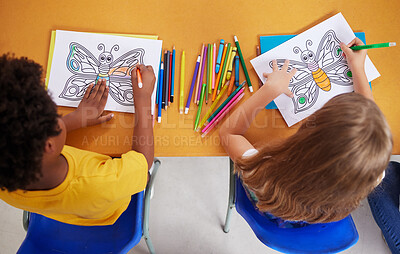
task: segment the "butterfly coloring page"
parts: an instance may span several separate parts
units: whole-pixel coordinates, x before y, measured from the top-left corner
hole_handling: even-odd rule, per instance
[[[290,60],[288,71],[295,67],[298,70],[289,83],[289,88],[292,92],[294,96],[290,98],[284,94],[277,97],[274,101],[289,127],[309,116],[324,105],[328,100],[339,94],[353,91],[352,74],[346,60],[340,50],[340,42],[348,43],[356,37],[341,13],[339,13],[267,52],[256,58],[250,61],[263,83],[267,80],[262,74],[272,72],[272,60],[277,60],[278,68],[282,67],[286,59]],[[369,82],[380,75],[367,55],[365,66],[366,75]]]
[[[76,107],[82,99],[88,86],[93,83],[96,84],[98,79],[105,79],[106,83],[109,88],[109,95],[105,109],[108,110],[126,112],[134,112],[133,92],[130,77],[131,70],[138,64],[152,65],[157,78],[161,49],[161,42],[156,40],[142,39],[119,36],[98,34],[61,31],[57,31],[48,87],[49,91],[57,105]],[[154,114],[154,105],[152,105],[152,111]]]

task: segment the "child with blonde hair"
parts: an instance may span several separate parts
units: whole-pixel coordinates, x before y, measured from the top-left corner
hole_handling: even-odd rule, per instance
[[[274,144],[268,143],[255,146],[248,141],[244,135],[258,112],[264,109],[266,105],[282,93],[292,97],[288,85],[296,70],[288,71],[288,60],[280,70],[274,60],[272,73],[264,74],[267,79],[264,85],[235,111],[224,123],[220,130],[222,143],[227,153],[235,163],[235,170],[239,175],[249,197],[260,212],[275,222],[281,227],[300,227],[312,223],[323,223],[341,220],[350,214],[381,180],[392,151],[392,136],[388,125],[382,113],[374,102],[364,69],[366,50],[352,51],[349,47],[363,44],[357,37],[348,45],[342,44],[341,46],[353,75],[354,93],[341,94],[333,98],[304,122],[295,134],[285,140]]]

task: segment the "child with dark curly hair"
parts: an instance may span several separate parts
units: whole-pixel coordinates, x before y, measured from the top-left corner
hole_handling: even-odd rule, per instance
[[[75,111],[65,116],[58,115],[56,106],[45,89],[42,77],[42,66],[24,57],[18,59],[8,54],[0,56],[0,198],[9,204],[21,209],[37,213],[62,222],[77,225],[112,225],[129,205],[131,196],[143,190],[146,186],[148,173],[153,161],[154,155],[152,117],[150,112],[151,96],[155,82],[155,75],[151,66],[138,65],[142,75],[143,87],[139,89],[135,69],[132,73],[132,82],[136,111],[135,116],[136,124],[134,128],[132,150],[117,158],[82,150],[65,145],[66,134],[75,129],[98,124],[112,119],[113,114],[102,115],[107,100],[109,89],[104,80],[99,80],[96,85],[89,85],[81,102]]]

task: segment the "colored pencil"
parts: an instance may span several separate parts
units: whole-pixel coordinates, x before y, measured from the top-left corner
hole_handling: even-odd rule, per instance
[[[198,74],[197,77],[197,79],[195,87],[196,87],[195,92],[193,96],[194,97],[193,100],[194,103],[197,103],[197,96],[199,88],[201,85],[200,83],[199,85],[200,78],[200,74]],[[200,67],[201,69],[202,61],[204,52],[204,48],[205,46],[203,43],[200,54],[201,55],[200,60]]]
[[[204,96],[206,88],[206,84],[203,84],[202,87],[201,95],[198,109],[195,122],[194,129],[195,130],[196,130],[199,122],[201,110],[202,110],[203,100],[204,102]]]
[[[180,114],[183,114],[184,110],[184,94],[185,76],[185,51],[182,52],[181,60],[180,83],[180,102],[179,104]]]
[[[233,88],[233,86],[235,79],[233,77],[229,80],[228,95],[232,94],[231,93]]]
[[[188,98],[186,104],[185,110],[185,114],[189,114],[188,113],[190,107],[190,103],[192,98],[193,90],[194,92],[194,87],[196,82],[196,78],[198,71],[200,63],[200,55],[199,55],[196,62],[195,69],[193,75],[192,81],[189,94],[188,93]]]
[[[226,78],[226,74],[227,60],[229,59],[229,55],[231,52],[231,45],[232,44],[228,43],[227,53],[226,54],[223,65],[222,66],[222,73],[220,79],[218,81],[218,92],[216,93],[219,93],[221,88],[222,84],[224,84]]]
[[[205,63],[207,59],[207,48],[209,47],[205,46],[204,49],[203,58],[201,64],[201,68],[199,84],[200,85],[199,90],[197,95],[197,99],[196,103],[199,104],[201,92],[201,88],[203,83],[203,79],[204,73]]]
[[[381,43],[375,44],[363,45],[353,46],[349,48],[353,50],[358,50],[369,49],[378,48],[391,47],[396,46],[396,42],[390,42],[386,43]],[[340,47],[337,51],[340,52],[342,51]]]
[[[161,119],[162,103],[163,99],[162,95],[163,87],[163,80],[160,79],[159,84],[159,88],[158,95],[159,93],[158,100],[158,123],[161,123]],[[158,76],[163,77],[164,71],[164,67],[163,62],[161,62],[160,73],[160,75]]]
[[[228,97],[216,110],[207,120],[205,123],[207,124],[207,123],[211,122],[214,117],[221,111],[226,104],[228,104],[231,99],[242,89],[246,82],[245,81],[237,88],[236,88],[232,94],[228,96]]]
[[[236,87],[239,86],[239,56],[236,55],[235,58],[235,85]]]
[[[139,68],[136,68],[136,72],[138,80],[138,87],[141,88],[143,87],[143,83],[141,74]]]
[[[160,61],[159,68],[158,77],[157,81],[158,81],[157,87],[156,100],[156,104],[160,103],[159,102],[159,98],[160,84],[160,80],[161,80],[163,79],[159,77],[162,77],[161,73],[160,69],[161,71],[162,55],[161,53],[160,55]]]
[[[208,118],[212,113],[212,112],[217,105],[219,101],[222,97],[225,92],[225,90],[226,92],[228,87],[226,84],[222,89],[220,93],[218,95],[215,100],[212,104],[211,106],[203,117],[199,124],[197,130],[195,131],[199,131],[200,129],[204,124]]]
[[[233,67],[234,59],[236,55],[237,49],[236,47],[233,47],[232,51],[231,56],[228,63],[228,67],[226,79],[229,80],[231,79],[231,76]]]
[[[218,75],[216,79],[216,87],[214,89],[212,100],[213,101],[214,101],[217,94],[217,89],[218,91],[217,87],[218,89],[217,83],[219,83],[220,78],[221,80],[222,71],[217,73],[219,74]],[[224,59],[225,57],[228,45],[226,44],[224,47],[224,49],[222,55],[223,55],[222,58]]]
[[[173,46],[172,57],[172,68],[170,69],[172,69],[171,73],[172,71],[171,78],[171,98],[170,102],[173,103],[174,91],[174,84],[175,68],[175,56],[176,52],[175,50],[175,46]]]
[[[222,120],[225,116],[225,115],[229,113],[236,104],[244,97],[244,93],[241,93],[232,103],[229,107],[224,110],[222,114],[213,122],[215,123],[210,123],[210,126],[205,130],[204,131],[201,137],[203,138],[204,137]]]
[[[171,81],[173,80],[171,80],[172,74],[172,55],[170,51],[167,51],[168,55],[169,63],[169,87],[168,92],[169,90],[168,97],[168,106],[170,106],[171,100],[172,83]]]
[[[215,73],[216,63],[216,45],[214,42],[213,49],[213,54],[212,69],[212,89],[215,89],[215,77],[216,71]]]
[[[208,64],[209,62],[208,69],[209,73],[208,78],[208,93],[211,94],[212,92],[212,67],[213,51],[213,44],[209,44],[209,46],[210,50]],[[207,98],[208,100],[208,97]]]
[[[210,82],[209,84],[210,70],[210,58],[211,46],[212,45],[208,44],[207,53],[207,64],[206,79],[206,83],[205,100],[206,105],[208,102],[208,90],[210,86],[211,88]]]
[[[224,46],[224,41],[222,38],[220,41],[218,52],[218,56],[216,61],[215,72],[218,73],[219,73],[220,66],[222,58],[222,54],[225,47]]]
[[[238,36],[234,36],[235,43],[238,51],[242,67],[246,78],[247,84],[249,88],[250,92],[253,92],[253,90],[251,82],[245,63],[243,55],[241,51],[241,50],[237,37]]]
[[[231,47],[229,51],[228,58],[226,59],[225,68],[222,69],[224,69],[224,73],[223,73],[221,85],[224,84],[227,79],[227,73],[229,65],[229,62],[231,58],[233,51],[233,47]]]
[[[258,44],[256,47],[256,54],[257,56],[261,55],[261,52],[260,47]],[[259,87],[261,87],[263,84],[260,78],[258,78]]]
[[[163,89],[162,104],[162,108],[165,109],[166,109],[166,101],[168,94],[167,96],[168,88],[168,83],[167,79],[168,77],[167,72],[168,74],[167,67],[167,62],[168,64],[167,57],[167,51],[165,51],[164,57],[164,61],[165,67],[164,65],[163,82]]]

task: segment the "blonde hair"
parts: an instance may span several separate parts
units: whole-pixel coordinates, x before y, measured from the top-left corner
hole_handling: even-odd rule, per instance
[[[258,199],[257,206],[261,211],[266,211],[285,220],[300,221],[306,221],[310,223],[322,223],[340,220],[350,214],[373,189],[376,185],[377,180],[387,166],[392,150],[392,138],[390,129],[382,113],[374,102],[356,93],[348,93],[334,97],[305,121],[294,135],[276,145],[266,145],[257,148],[258,153],[250,157],[244,157],[236,161],[235,171],[239,172],[244,183],[254,192]]]

